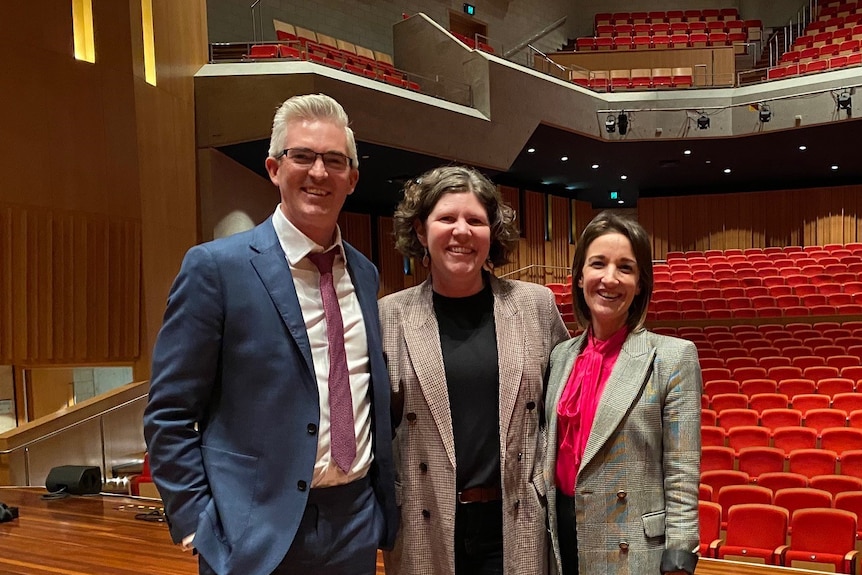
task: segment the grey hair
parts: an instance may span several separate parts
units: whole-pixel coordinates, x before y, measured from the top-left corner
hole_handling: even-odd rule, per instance
[[[347,142],[347,154],[353,161],[353,167],[358,168],[359,162],[353,130],[349,126],[349,119],[343,107],[333,98],[322,93],[294,96],[285,101],[277,110],[274,117],[268,156],[275,157],[282,153],[287,135],[287,127],[291,122],[305,120],[325,120],[344,128]]]

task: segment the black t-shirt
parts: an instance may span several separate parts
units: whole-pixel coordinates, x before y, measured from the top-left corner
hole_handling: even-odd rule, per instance
[[[433,293],[433,303],[438,323],[452,420],[456,457],[456,486],[458,491],[478,486],[497,487],[501,486],[500,469],[499,399],[499,375],[496,336],[493,308],[493,295],[488,284],[477,294],[462,298],[451,298]]]

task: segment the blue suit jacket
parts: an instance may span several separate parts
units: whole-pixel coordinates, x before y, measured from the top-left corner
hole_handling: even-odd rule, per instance
[[[284,557],[295,536],[307,502],[317,450],[317,434],[312,432],[319,424],[319,399],[308,338],[289,266],[270,219],[252,230],[191,248],[170,292],[164,322],[155,346],[149,402],[143,419],[153,477],[163,499],[174,542],[195,531],[194,546],[219,574],[263,575],[271,573]],[[364,316],[371,372],[370,385],[374,462],[369,475],[387,521],[381,548],[392,547],[398,520],[394,492],[388,376],[380,341],[377,303],[378,275],[374,265],[345,242],[346,263]]]

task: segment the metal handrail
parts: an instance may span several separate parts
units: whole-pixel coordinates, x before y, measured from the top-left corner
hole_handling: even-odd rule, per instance
[[[515,274],[520,274],[523,272],[530,270],[534,268],[540,268],[548,270],[559,270],[570,271],[570,268],[566,267],[558,266],[552,266],[540,264],[532,264],[512,271],[501,275],[500,278],[506,278],[511,276]]]
[[[36,438],[10,449],[0,450],[0,455],[8,455],[22,449],[51,438],[76,427],[82,424],[102,417],[107,414],[129,405],[147,397],[147,392],[100,412],[87,417],[42,436]]]
[[[250,7],[252,21],[253,31],[252,33],[255,44],[261,39],[263,34],[262,29],[262,10],[257,10],[257,17],[255,19],[256,9],[262,0],[254,0]]]
[[[525,40],[517,44],[512,48],[505,52],[504,51],[503,57],[508,59],[509,58],[521,50],[564,24],[567,20],[567,16],[563,16],[556,21],[552,23],[533,35],[529,37]]]

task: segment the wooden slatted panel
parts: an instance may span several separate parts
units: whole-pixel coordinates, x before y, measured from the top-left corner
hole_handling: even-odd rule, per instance
[[[565,283],[571,263],[569,248],[570,244],[569,238],[571,227],[571,199],[551,195],[550,202],[550,216],[551,239],[548,254],[547,266],[550,266],[545,275],[545,282]]]
[[[515,212],[516,217],[515,222],[521,234],[523,235],[523,215],[520,204],[520,197],[518,188],[503,186],[498,186],[498,190],[500,191],[503,201],[511,207]],[[521,247],[524,242],[520,241],[517,249],[510,256],[510,263],[501,266],[495,270],[495,275],[503,276],[523,267],[522,260],[523,255]]]
[[[39,364],[132,361],[140,355],[141,239],[140,223],[131,220],[51,210],[5,206],[0,209],[0,252],[3,277],[0,282],[0,357],[4,362]]]
[[[526,262],[523,267],[527,265],[535,266],[520,274],[517,279],[539,283],[544,283],[544,275],[545,255],[544,251],[546,224],[545,205],[546,207],[545,195],[537,192],[525,191],[524,196],[525,205],[522,209],[524,216],[524,227],[523,234],[526,241],[526,249],[523,255],[526,256]],[[524,258],[519,258],[519,261],[524,262]]]
[[[338,222],[342,234],[342,238],[349,243],[368,258],[372,260],[372,247],[371,220],[369,215],[365,214],[359,214],[346,212],[342,212],[339,217]]]
[[[403,269],[403,256],[394,248],[393,225],[394,219],[390,217],[380,217],[378,220],[377,235],[380,278],[380,296],[387,295],[403,289],[405,280]]]
[[[11,364],[13,355],[13,327],[14,323],[13,312],[13,261],[12,240],[13,236],[12,223],[12,210],[8,207],[0,206],[0,364]]]

